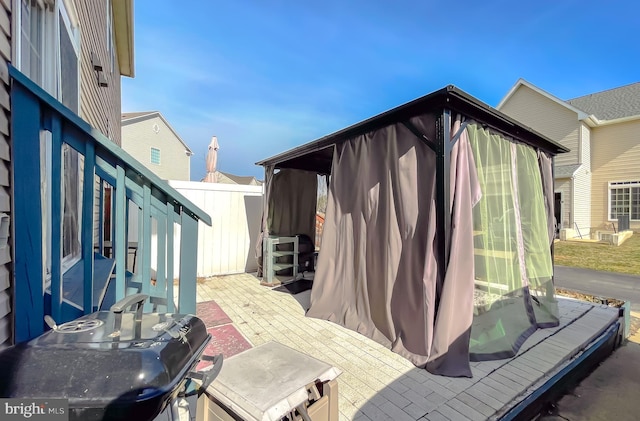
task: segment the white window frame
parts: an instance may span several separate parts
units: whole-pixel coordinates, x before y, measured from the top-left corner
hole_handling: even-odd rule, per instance
[[[43,17],[41,29],[43,41],[41,56],[41,71],[42,80],[33,80],[49,93],[57,97],[57,86],[55,76],[57,73],[55,67],[56,48],[55,37],[56,32],[55,21],[56,15],[52,13],[50,9],[43,0],[36,0],[37,7],[43,12]],[[25,65],[22,61],[22,7],[25,2],[31,4],[32,0],[14,0],[13,8],[15,18],[14,23],[13,44],[13,63],[17,68],[25,73]]]
[[[62,18],[63,23],[68,34],[77,59],[77,67],[78,73],[76,90],[77,94],[76,102],[78,105],[78,109],[73,111],[80,115],[80,85],[81,79],[80,46],[80,40],[77,16],[73,3],[69,0],[55,1],[55,15],[56,64],[56,82],[58,89],[57,98],[62,99],[61,49],[60,51],[61,40],[60,35],[62,29],[60,26],[60,18]],[[78,225],[77,230],[77,239],[81,245],[82,222],[82,182],[75,183],[78,189],[77,195],[78,201],[76,208]],[[62,267],[63,273],[70,268],[81,259],[82,248],[80,247],[71,254],[62,257]],[[80,181],[82,176],[80,165],[80,159],[78,159],[77,180]],[[62,202],[64,205],[64,190],[63,192]]]
[[[161,149],[156,147],[151,147],[150,150],[150,160],[151,164],[157,165],[161,165],[162,160],[161,157]],[[153,152],[154,150],[158,151],[158,161],[157,163],[153,161]]]
[[[640,221],[640,219],[632,219],[631,217],[632,213],[633,199],[631,188],[640,188],[640,180],[635,180],[633,181],[611,181],[608,183],[607,196],[607,213],[609,222],[614,222],[618,220],[617,218],[613,218],[611,212],[612,200],[611,196],[612,190],[617,189],[629,189],[629,201],[628,214],[630,218],[630,221]]]
[[[43,14],[41,33],[43,37],[41,57],[42,66],[41,70],[42,80],[33,80],[53,96],[61,101],[62,94],[61,55],[60,22],[61,18],[68,34],[77,59],[77,99],[78,109],[73,111],[80,113],[81,60],[79,23],[74,5],[71,0],[14,0],[14,41],[13,62],[19,70],[23,71],[24,67],[22,60],[22,12],[23,2],[32,7],[38,7]],[[51,188],[52,182],[49,171],[45,170],[46,178],[42,180],[42,200],[47,204],[51,203]],[[63,257],[61,264],[63,273],[81,259],[81,248],[74,253]],[[47,244],[51,244],[51,214],[47,211],[51,207],[47,205],[43,209],[43,232],[48,238]],[[82,182],[75,183],[78,187],[78,239],[80,239],[81,233]],[[41,158],[42,168],[48,168],[51,164],[51,147],[45,147]],[[50,268],[50,250],[47,254],[47,272]],[[43,134],[44,145],[50,145],[50,141],[46,141],[47,134]],[[78,180],[81,181],[81,168],[78,164]],[[51,278],[48,272],[46,278]]]
[[[78,74],[76,91],[78,95],[76,101],[78,105],[78,109],[74,110],[79,116],[80,112],[80,97],[81,75],[81,61],[79,24],[77,18],[75,7],[71,1],[67,0],[56,1],[56,22],[55,26],[56,30],[56,66],[58,93],[57,98],[62,98],[62,92],[61,57],[60,47],[61,43],[60,35],[59,18],[60,15],[64,23],[77,59],[77,64]]]

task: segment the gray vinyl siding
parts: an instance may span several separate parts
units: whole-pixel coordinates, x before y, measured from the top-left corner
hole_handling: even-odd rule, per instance
[[[80,116],[116,144],[121,145],[121,78],[116,54],[111,54],[108,49],[107,34],[107,13],[112,13],[106,9],[108,3],[104,0],[73,0],[77,11],[80,28],[81,44],[81,76],[80,99]],[[98,58],[103,68],[102,72],[108,84],[106,87],[98,85],[97,73],[93,67],[91,56],[92,51]],[[97,242],[99,227],[99,215],[98,204],[99,196],[98,183],[96,183],[95,197],[94,201],[96,208],[94,215],[94,238]],[[113,40],[111,48],[115,48],[115,40]]]
[[[555,165],[559,166],[579,163],[579,130],[578,115],[566,107],[555,102],[526,86],[520,86],[508,100],[501,106],[500,110],[513,118],[569,148],[572,151],[555,156]]]
[[[571,178],[566,178],[564,179],[556,179],[554,191],[562,193],[562,216],[561,218],[562,228],[572,228],[573,226],[571,219]]]
[[[616,181],[640,181],[640,120],[626,122],[599,127],[592,130],[591,136],[592,154],[592,224],[596,227],[602,227],[611,226],[608,213],[608,183]],[[636,230],[640,229],[640,221],[631,221],[631,227]]]
[[[9,124],[10,118],[10,93],[7,62],[11,62],[11,0],[0,0],[0,7],[0,62],[0,187],[0,212],[11,216],[11,184],[10,169],[11,165]],[[13,306],[11,289],[12,275],[11,258],[12,254],[10,238],[8,244],[0,249],[0,349],[12,344],[13,319],[11,311]]]
[[[162,179],[190,181],[190,158],[187,154],[185,146],[176,136],[171,128],[157,114],[153,117],[135,119],[135,122],[125,121],[122,127],[122,148],[143,164]],[[160,150],[160,165],[151,162],[151,148],[156,148]],[[156,133],[153,128],[157,124],[158,132]]]
[[[81,38],[81,77],[80,100],[80,116],[119,146],[121,142],[121,84],[117,54],[113,54],[113,66],[111,65],[112,55],[108,53],[107,38],[107,12],[106,7],[108,3],[104,0],[74,0],[78,15]],[[103,87],[98,85],[97,74],[92,65],[91,56],[92,52],[97,55],[103,67],[103,73],[109,86]],[[115,39],[111,46],[115,49]]]

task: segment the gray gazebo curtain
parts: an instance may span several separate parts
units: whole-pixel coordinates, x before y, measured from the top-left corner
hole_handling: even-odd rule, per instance
[[[418,366],[427,368],[432,372],[455,376],[470,376],[468,345],[473,313],[473,265],[450,265],[450,274],[440,283],[443,274],[439,273],[436,243],[435,153],[422,141],[402,125],[398,124],[353,139],[338,146],[334,156],[330,189],[322,242],[308,316],[327,319],[359,332],[389,347]],[[473,250],[471,238],[471,207],[479,192],[470,186],[475,178],[467,137],[462,135],[453,149],[452,179],[453,223],[457,229],[451,231],[451,258],[473,263]],[[434,120],[432,115],[411,121],[419,128]]]
[[[255,247],[255,253],[258,265],[258,276],[263,277],[263,247],[264,239],[270,235],[269,231],[268,222],[269,206],[271,194],[273,187],[274,165],[267,165],[265,168],[265,177],[263,199],[262,213],[260,230]]]
[[[317,193],[317,176],[315,172],[291,169],[283,169],[273,175],[271,192],[269,197],[268,216],[267,224],[270,235],[289,236],[302,234],[308,235],[310,239],[315,239],[315,224]]]
[[[529,334],[537,328],[557,324],[557,308],[554,303],[548,232],[550,159],[532,148],[515,142],[470,122],[466,128],[457,121],[450,132],[457,140],[452,150],[450,172],[451,226],[446,228],[450,246],[446,273],[439,273],[435,211],[435,153],[400,123],[343,142],[335,149],[324,230],[308,315],[333,321],[382,343],[420,367],[426,367],[430,372],[451,376],[471,376],[468,358],[479,359],[503,358],[514,354]],[[432,139],[433,116],[423,116],[410,122]]]
[[[334,155],[322,241],[322,247],[318,259],[308,316],[330,320],[363,334],[387,346],[419,366],[425,366],[432,338],[435,290],[433,279],[437,274],[437,264],[434,253],[435,221],[435,153],[402,125],[396,124],[337,145]]]
[[[467,131],[458,118],[452,127],[452,138],[459,138],[452,148],[450,172],[450,198],[451,226],[445,228],[450,241],[448,262],[438,306],[434,329],[434,339],[426,368],[432,373],[458,377],[471,377],[469,362],[469,341],[472,328],[474,300],[474,257],[472,209],[481,198],[481,192],[476,172],[474,158]]]
[[[265,173],[265,191],[263,201],[263,212],[260,232],[256,246],[256,255],[258,262],[258,276],[262,276],[263,260],[263,239],[271,235],[284,236],[290,236],[304,234],[315,240],[315,226],[317,191],[317,174],[314,172],[290,169],[282,169],[275,173],[274,166],[267,166]]]

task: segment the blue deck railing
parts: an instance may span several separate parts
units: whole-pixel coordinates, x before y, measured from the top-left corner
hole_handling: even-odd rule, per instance
[[[58,322],[63,322],[108,306],[127,295],[138,292],[146,293],[153,299],[144,309],[170,312],[195,313],[198,220],[211,224],[209,216],[128,154],[17,70],[11,67],[12,149],[14,201],[13,225],[14,247],[15,339],[19,342],[35,337],[44,331],[43,316],[48,313]],[[71,185],[63,180],[76,180],[78,184]],[[75,253],[68,252],[76,242]],[[73,177],[65,176],[68,171],[74,172]]]

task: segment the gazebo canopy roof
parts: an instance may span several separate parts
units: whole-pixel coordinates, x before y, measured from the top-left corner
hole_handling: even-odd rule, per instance
[[[348,127],[318,139],[256,163],[258,165],[273,165],[277,168],[288,168],[306,170],[326,174],[331,172],[333,152],[333,146],[352,138],[393,124],[403,122],[417,116],[432,112],[437,112],[447,109],[454,113],[459,113],[465,116],[502,133],[507,136],[545,151],[553,155],[570,151],[566,147],[529,128],[454,86],[450,85],[441,89],[387,111]]]

